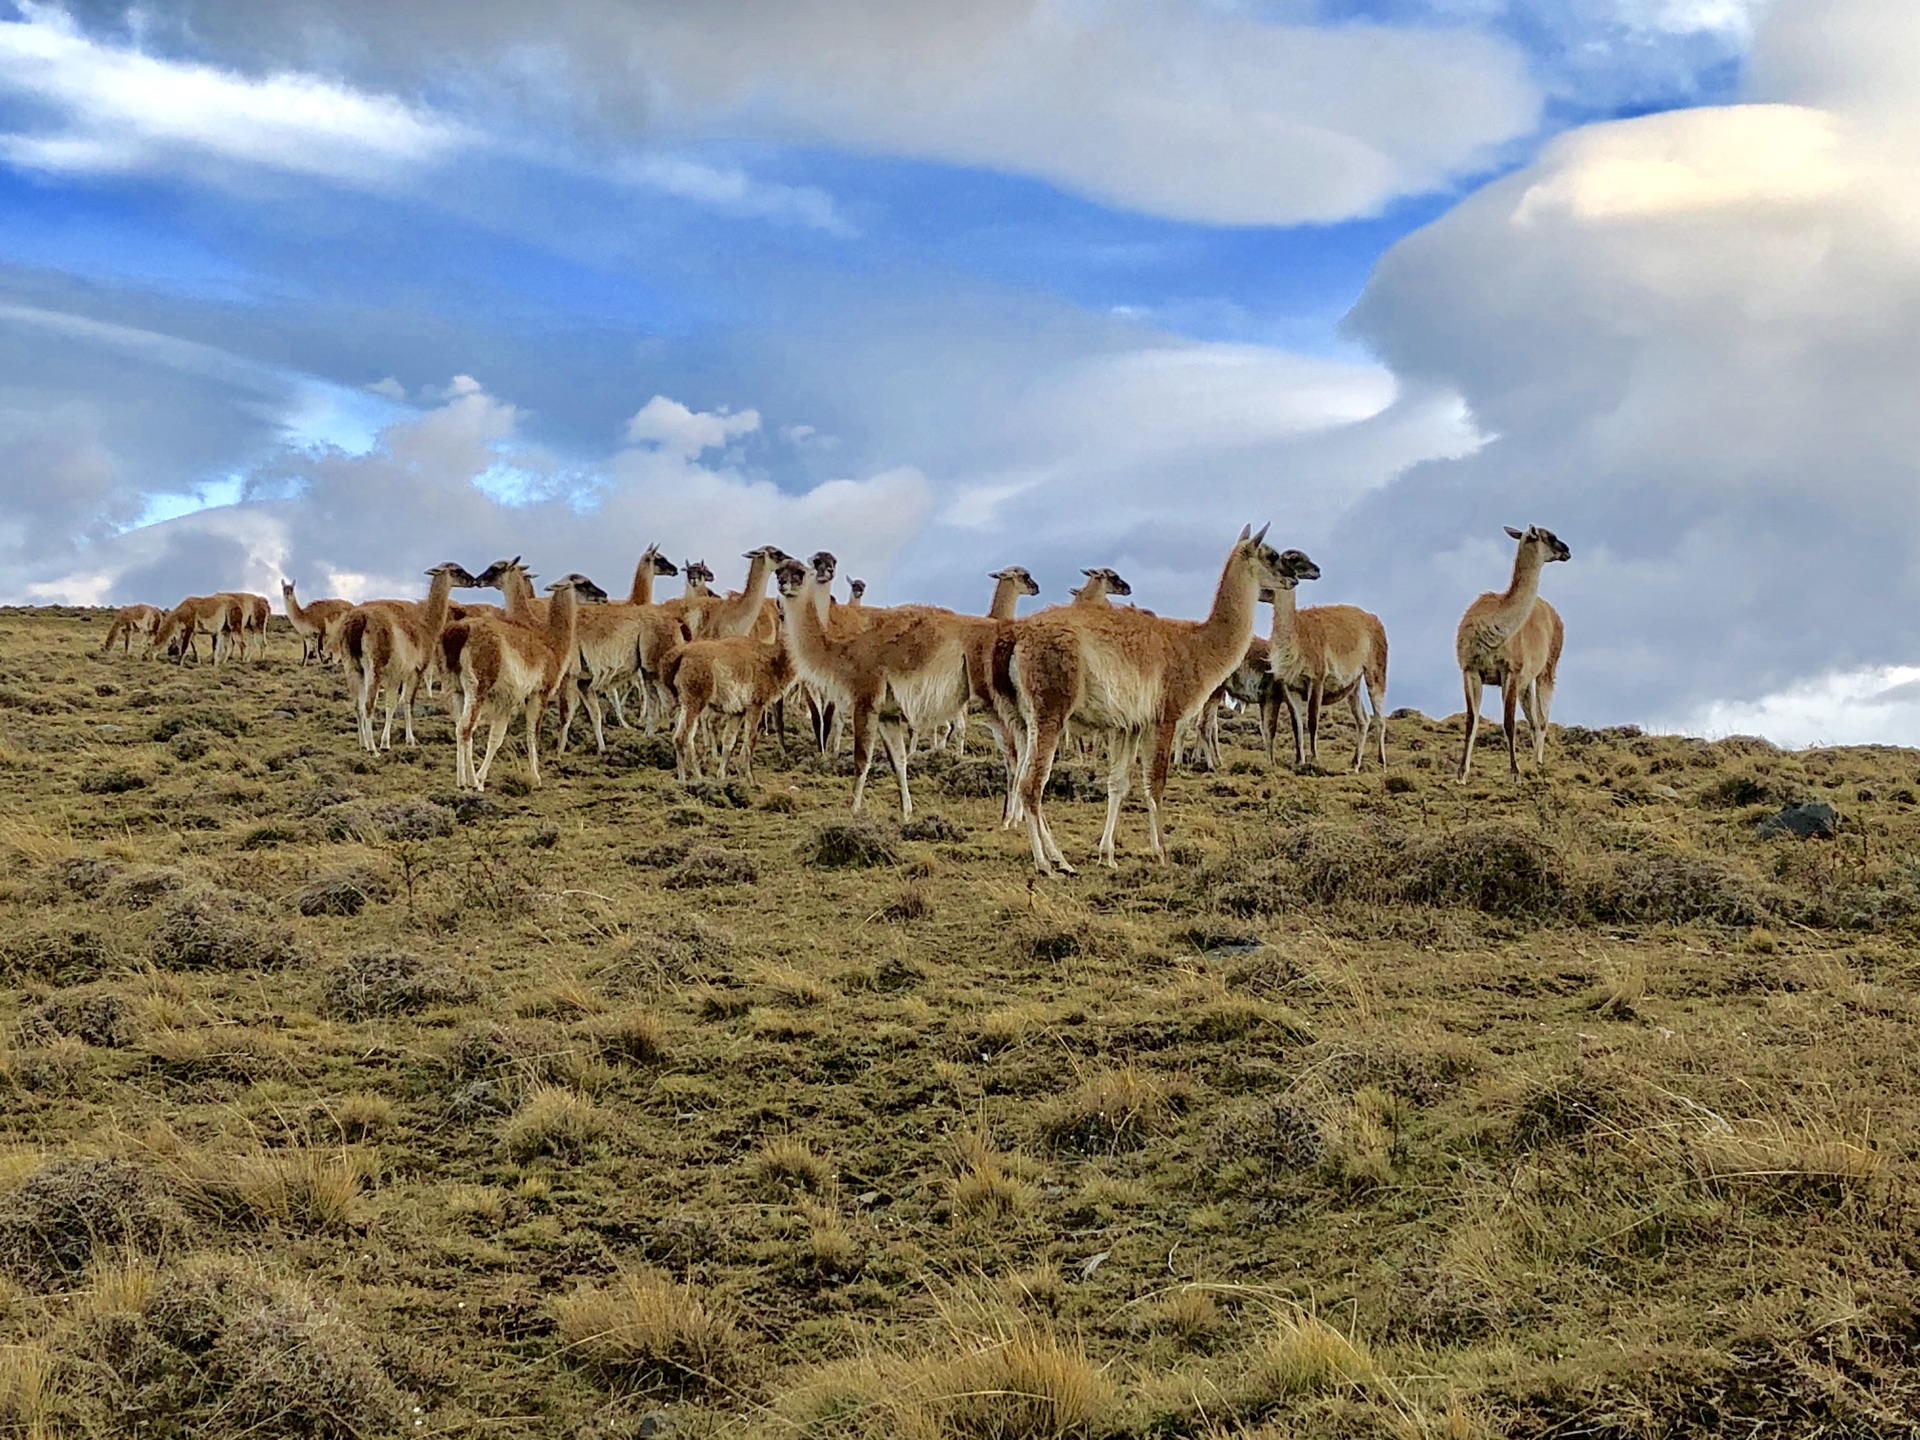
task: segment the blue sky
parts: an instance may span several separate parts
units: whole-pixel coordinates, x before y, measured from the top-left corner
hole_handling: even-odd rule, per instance
[[[1711,150],[1687,181],[1704,193],[1756,98],[1848,111],[1854,91],[1891,115],[1865,46],[1799,66],[1808,4],[1789,0],[1047,0],[960,0],[936,10],[843,0],[689,7],[576,0],[387,6],[361,1],[0,4],[0,438],[21,460],[0,498],[14,598],[136,599],[295,572],[312,591],[399,587],[451,544],[466,563],[551,547],[545,567],[618,570],[650,540],[719,562],[758,541],[837,548],[885,594],[974,607],[986,568],[1024,562],[1057,599],[1082,564],[1118,564],[1156,609],[1202,606],[1224,535],[1270,517],[1323,563],[1322,599],[1366,602],[1411,636],[1396,698],[1442,712],[1453,703],[1443,612],[1505,578],[1499,523],[1552,523],[1592,560],[1567,599],[1607,644],[1562,690],[1572,715],[1732,725],[1829,670],[1848,679],[1907,660],[1893,640],[1766,659],[1739,640],[1759,615],[1719,604],[1730,661],[1706,676],[1636,631],[1606,565],[1648,566],[1736,518],[1764,545],[1785,508],[1755,511],[1758,479],[1676,500],[1667,529],[1622,527],[1612,501],[1650,467],[1617,446],[1618,403],[1683,337],[1615,329],[1650,293],[1647,227],[1547,240],[1507,224],[1466,275],[1441,276],[1490,196],[1610,176],[1644,137]],[[1661,322],[1712,306],[1710,273],[1693,296],[1655,295]],[[1594,471],[1577,496],[1543,483],[1534,460]],[[1502,310],[1505,276],[1542,286],[1530,312]],[[1741,199],[1743,225],[1783,223],[1764,194]],[[1862,517],[1830,512],[1816,531],[1842,547]],[[1587,327],[1554,339],[1530,328],[1563,308]],[[1534,367],[1519,389],[1500,357]],[[1843,0],[1875,23],[1886,5]]]

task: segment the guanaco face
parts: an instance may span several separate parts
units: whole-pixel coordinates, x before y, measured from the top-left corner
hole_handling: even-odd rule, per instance
[[[1028,597],[1038,596],[1041,589],[1024,566],[1008,566],[996,572],[990,572],[988,577],[998,582],[1011,581],[1015,586],[1019,594]]]
[[[1524,546],[1529,544],[1541,547],[1543,563],[1570,560],[1571,550],[1551,531],[1539,526],[1533,526],[1524,531],[1507,525],[1504,532]]]

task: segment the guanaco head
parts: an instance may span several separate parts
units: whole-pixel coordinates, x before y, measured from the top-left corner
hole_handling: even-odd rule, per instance
[[[1570,560],[1570,549],[1552,532],[1543,527],[1533,526],[1524,531],[1508,526],[1504,529],[1508,535],[1525,546],[1529,544],[1539,546],[1543,551],[1543,563]]]
[[[508,559],[497,560],[477,577],[471,577],[461,588],[500,588],[505,575],[509,572],[517,569],[525,573],[521,555]]]
[[[858,602],[863,599],[868,583],[861,579],[854,579],[849,582],[853,602]]]
[[[1257,534],[1249,527],[1244,527],[1236,544],[1235,555],[1246,559],[1252,568],[1256,592],[1263,587],[1273,588],[1295,583],[1303,576],[1295,572],[1295,564],[1289,564],[1278,551],[1266,543],[1265,539],[1269,526],[1263,525]]]
[[[1320,568],[1303,552],[1296,549],[1289,549],[1279,555],[1279,574],[1274,582],[1263,584],[1260,596],[1261,601],[1270,603],[1275,597],[1274,592],[1279,589],[1291,590],[1302,581],[1317,580],[1321,575]]]
[[[779,563],[774,573],[774,577],[779,593],[783,600],[791,600],[797,597],[811,572],[806,564],[790,557]]]
[[[588,577],[577,572],[572,572],[543,587],[550,593],[565,589],[573,590],[579,600],[585,603],[604,603],[608,598],[607,593]]]
[[[1031,597],[1040,594],[1040,588],[1025,568],[1017,565],[1006,567],[1000,571],[990,572],[989,577],[997,581],[1010,580],[1014,583],[1020,594]]]
[[[808,562],[820,584],[824,586],[830,585],[837,571],[837,559],[832,553],[822,550],[810,557]]]
[[[649,546],[642,556],[642,562],[650,562],[653,575],[661,577],[671,577],[679,574],[678,568],[660,552],[659,546],[655,544]]]
[[[430,578],[437,578],[443,575],[447,576],[451,586],[462,588],[474,588],[479,582],[458,562],[446,561],[424,572]]]
[[[296,583],[288,579],[283,578],[281,582],[281,588],[284,596],[291,596],[295,593]]]
[[[1130,584],[1116,571],[1109,567],[1099,567],[1088,569],[1083,569],[1082,574],[1092,581],[1097,581],[1103,586],[1106,593],[1124,597],[1132,594]]]
[[[715,578],[714,573],[704,560],[688,560],[684,562],[683,569],[689,591],[708,588]]]
[[[765,560],[768,564],[776,566],[790,557],[778,547],[773,545],[764,545],[744,553],[743,558],[747,558],[750,562]]]

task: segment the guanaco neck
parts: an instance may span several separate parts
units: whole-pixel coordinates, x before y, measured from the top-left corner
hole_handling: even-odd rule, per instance
[[[1498,603],[1487,622],[1489,627],[1510,635],[1526,622],[1537,598],[1542,568],[1545,562],[1543,546],[1523,540],[1518,547],[1509,586],[1498,596]]]
[[[652,605],[653,588],[655,579],[654,552],[650,550],[641,557],[636,567],[629,596],[629,603],[637,605]]]
[[[719,637],[751,634],[759,615],[772,562],[766,554],[756,554],[751,562],[745,585],[739,595],[724,603],[738,608],[723,610],[713,632]]]
[[[1223,661],[1223,672],[1230,672],[1241,660],[1253,633],[1258,586],[1250,556],[1237,546],[1226,561],[1210,612],[1199,628],[1197,637],[1202,648],[1212,657]]]
[[[1270,656],[1278,657],[1292,653],[1297,625],[1297,600],[1296,587],[1276,585],[1272,588],[1273,600],[1273,616],[1269,639]]]
[[[554,593],[550,602],[545,632],[548,644],[548,673],[555,676],[566,669],[573,655],[577,636],[578,599],[576,591],[570,584]]]
[[[508,619],[524,624],[537,625],[538,621],[532,610],[533,591],[531,583],[523,570],[516,567],[507,570],[502,578],[501,588],[504,599],[504,610]]]
[[[442,571],[433,576],[429,591],[420,611],[423,627],[429,636],[437,636],[445,627],[449,605],[452,577],[449,572]]]
[[[308,624],[307,612],[297,599],[294,585],[283,585],[283,598],[288,619],[298,626]]]
[[[827,590],[810,571],[792,602],[782,607],[782,624],[787,650],[802,675],[812,678],[824,672],[830,659],[823,620]]]
[[[1015,618],[1021,591],[1012,576],[1003,576],[997,581],[987,614],[988,618],[996,620],[1010,620]]]

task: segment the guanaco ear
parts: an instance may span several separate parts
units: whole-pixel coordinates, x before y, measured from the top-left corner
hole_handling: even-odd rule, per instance
[[[1504,528],[1507,535],[1517,541],[1525,539],[1525,532],[1511,526],[1505,526]]]
[[[1270,527],[1270,522],[1262,527],[1258,532],[1251,537],[1251,543],[1256,547],[1264,542],[1265,537]]]
[[[1244,526],[1238,538],[1241,542],[1248,540],[1251,534],[1251,524]]]

